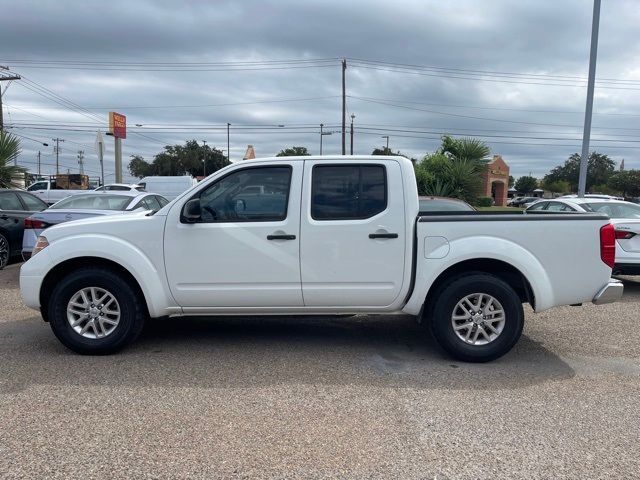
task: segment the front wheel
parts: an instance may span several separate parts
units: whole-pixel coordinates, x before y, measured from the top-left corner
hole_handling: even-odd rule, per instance
[[[55,335],[66,347],[80,354],[108,354],[117,351],[135,339],[141,331],[144,323],[145,311],[137,287],[114,271],[106,268],[95,268],[87,267],[71,273],[58,282],[51,295],[48,306],[50,325]]]
[[[524,314],[522,304],[518,295],[511,286],[496,276],[482,273],[471,273],[454,279],[443,285],[435,295],[430,322],[434,337],[445,351],[457,359],[470,362],[484,362],[494,360],[509,352],[521,336],[524,322]]]

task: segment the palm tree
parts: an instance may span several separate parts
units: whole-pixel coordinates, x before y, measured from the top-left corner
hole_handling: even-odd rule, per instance
[[[483,141],[476,138],[468,137],[464,137],[457,139],[445,135],[442,139],[442,144],[440,152],[455,160],[462,160],[474,163],[481,167],[488,162],[488,158],[490,154],[490,149]]]
[[[416,170],[418,183],[424,193],[435,194],[460,198],[474,204],[481,189],[481,175],[490,154],[490,150],[485,143],[478,139],[466,137],[457,139],[447,136],[442,136],[442,146],[433,154],[426,156]]]
[[[16,159],[20,152],[20,143],[17,137],[4,131],[0,131],[0,186],[8,187],[16,185],[15,182],[15,178],[25,173],[26,169],[11,164]]]

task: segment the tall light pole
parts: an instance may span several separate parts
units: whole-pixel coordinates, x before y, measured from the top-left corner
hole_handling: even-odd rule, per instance
[[[207,156],[206,145],[207,141],[206,140],[202,140],[202,141],[204,145],[204,149],[203,168],[203,178],[206,178],[206,162]]]
[[[322,157],[323,153],[323,136],[330,135],[334,132],[328,131],[330,132],[324,132],[323,129],[324,124],[321,123],[320,126],[320,154]]]
[[[584,197],[586,189],[586,181],[588,162],[591,127],[596,66],[599,23],[601,0],[594,0],[591,39],[588,82],[583,138],[579,177],[578,192],[578,197]]]
[[[230,158],[230,128],[231,124],[229,123],[227,123],[227,156],[229,161],[231,161]]]
[[[380,137],[382,138],[386,138],[386,147],[385,154],[388,154],[389,148],[389,136],[387,135],[383,136]]]
[[[353,128],[355,115],[353,114],[351,114],[350,134],[350,155],[353,155],[353,148],[354,132]]]

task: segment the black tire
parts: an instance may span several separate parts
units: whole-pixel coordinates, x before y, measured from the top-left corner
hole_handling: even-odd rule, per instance
[[[79,354],[92,355],[103,355],[113,353],[121,349],[136,339],[143,329],[146,313],[138,288],[120,274],[107,268],[97,267],[86,267],[69,274],[56,284],[48,303],[49,322],[56,337],[68,348]],[[114,330],[103,338],[87,338],[81,335],[72,328],[67,318],[67,305],[74,294],[85,287],[96,287],[107,290],[114,296],[120,307],[120,320]]]
[[[3,234],[0,234],[0,270],[4,269],[11,259],[11,250],[10,246],[9,241]],[[6,253],[5,251],[6,248]]]
[[[479,272],[471,272],[462,276],[455,277],[441,286],[433,297],[433,304],[429,310],[429,322],[433,335],[439,344],[448,354],[457,359],[468,362],[487,362],[498,358],[510,351],[520,338],[524,323],[524,313],[521,301],[518,295],[511,286],[496,276]],[[492,341],[484,345],[474,345],[467,343],[455,333],[452,323],[452,316],[457,304],[465,297],[475,293],[479,293],[491,295],[501,304],[504,311],[504,327],[500,334]]]

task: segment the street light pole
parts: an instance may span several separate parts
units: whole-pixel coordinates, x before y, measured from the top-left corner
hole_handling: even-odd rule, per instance
[[[584,197],[586,189],[586,182],[588,162],[592,115],[596,65],[600,10],[601,0],[594,0],[591,39],[588,82],[583,139],[579,174],[578,197]]]
[[[203,168],[203,178],[206,178],[206,160],[207,156],[206,145],[207,141],[206,140],[202,140],[204,145],[204,149]]]
[[[380,137],[382,138],[386,138],[386,147],[385,154],[388,154],[389,150],[389,136],[387,135]]]
[[[231,124],[229,123],[227,123],[227,156],[229,161],[231,161],[230,158],[230,128]]]
[[[350,155],[353,155],[353,149],[354,131],[354,121],[355,115],[351,113],[350,135]]]

